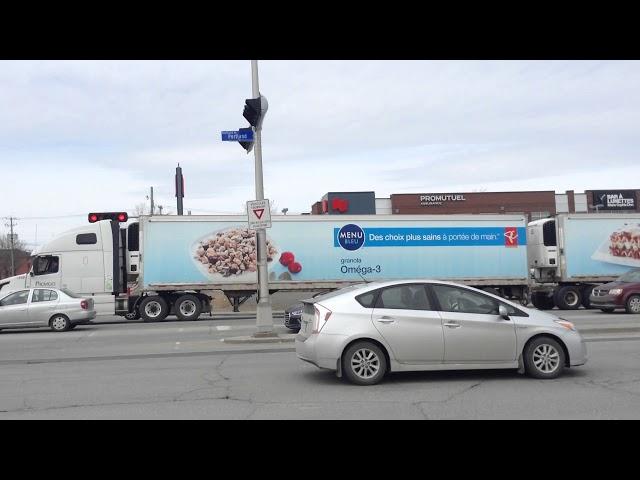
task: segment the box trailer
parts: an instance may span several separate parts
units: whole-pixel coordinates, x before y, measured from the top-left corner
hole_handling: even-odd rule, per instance
[[[640,268],[640,213],[589,213],[587,214],[560,214],[552,218],[539,220],[529,223],[527,228],[528,260],[534,284],[531,289],[531,299],[535,307],[542,309],[549,309],[555,306],[561,309],[577,309],[582,305],[588,308],[591,291],[595,286],[612,281],[622,274],[634,268]]]
[[[456,281],[527,303],[528,283],[526,220],[522,215],[285,215],[272,217],[272,227],[266,230],[269,291],[323,291],[371,280],[430,278]],[[257,248],[254,231],[248,229],[246,216],[143,216],[123,229],[116,221],[101,221],[67,232],[41,248],[33,264],[38,265],[54,258],[58,269],[54,273],[45,268],[5,281],[9,288],[31,284],[67,287],[77,292],[99,298],[99,313],[114,313],[149,321],[158,320],[172,313],[183,319],[192,319],[210,311],[214,292],[222,291],[237,311],[240,304],[257,294]],[[67,272],[74,272],[74,277],[67,278]]]

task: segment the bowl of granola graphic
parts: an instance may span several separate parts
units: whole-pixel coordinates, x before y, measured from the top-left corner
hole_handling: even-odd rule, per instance
[[[252,282],[257,280],[257,247],[255,231],[244,227],[232,227],[209,233],[199,239],[191,245],[191,256],[200,271],[211,280],[231,280],[236,278],[240,281]],[[277,250],[271,239],[267,236],[267,266],[276,258]]]

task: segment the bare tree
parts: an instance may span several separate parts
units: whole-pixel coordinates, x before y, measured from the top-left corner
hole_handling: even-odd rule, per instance
[[[148,210],[148,208],[145,202],[141,202],[137,204],[136,204],[131,213],[132,216],[138,216],[147,214]]]

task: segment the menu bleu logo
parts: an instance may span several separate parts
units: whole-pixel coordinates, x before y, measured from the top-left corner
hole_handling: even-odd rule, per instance
[[[352,251],[357,250],[364,245],[365,237],[364,230],[355,224],[347,224],[340,229],[338,233],[338,241],[341,247],[347,250]]]

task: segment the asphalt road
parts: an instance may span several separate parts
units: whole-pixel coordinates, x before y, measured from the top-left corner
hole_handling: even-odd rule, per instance
[[[589,362],[584,366],[568,370],[564,376],[552,381],[534,380],[511,371],[421,372],[393,374],[382,383],[372,387],[356,387],[297,359],[291,343],[264,345],[229,345],[222,341],[225,337],[252,334],[256,320],[245,318],[223,317],[192,322],[167,321],[153,324],[136,322],[113,323],[122,319],[99,318],[100,324],[82,326],[71,332],[56,333],[45,330],[0,331],[0,419],[299,419],[376,419],[579,418],[638,419],[640,413],[640,333],[589,333]],[[640,316],[581,311],[558,312],[584,329],[621,324],[630,328],[640,323]]]

